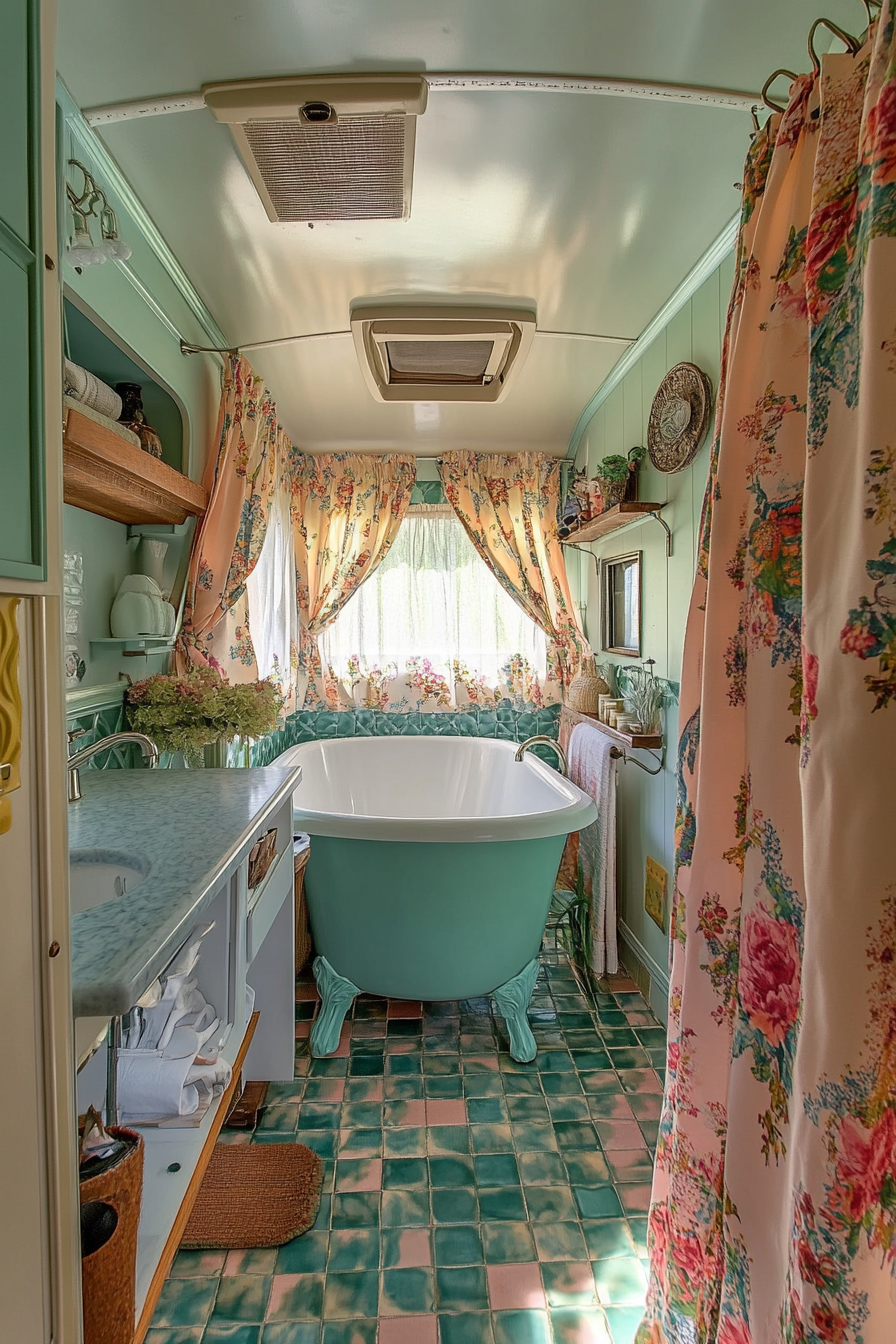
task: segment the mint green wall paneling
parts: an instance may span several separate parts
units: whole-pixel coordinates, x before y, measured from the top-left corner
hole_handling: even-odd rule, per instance
[[[682,309],[671,318],[666,330],[667,338],[667,350],[668,364],[670,368],[679,362],[691,360],[692,344],[691,329],[692,301],[684,305]]]
[[[4,0],[0,7],[0,125],[3,129],[3,170],[0,174],[0,216],[23,242],[32,243],[27,184],[31,176],[29,75],[28,40],[29,5],[23,0]]]
[[[612,393],[605,403],[605,425],[603,439],[591,469],[596,469],[597,462],[605,455],[622,452],[625,441],[624,410],[624,388],[621,383]]]
[[[622,382],[623,404],[623,439],[626,454],[632,446],[643,444],[642,388],[642,370],[639,362],[626,376]]]
[[[0,251],[0,311],[4,315],[0,327],[0,366],[2,370],[3,414],[0,424],[0,461],[2,465],[2,487],[0,491],[0,570],[6,571],[8,562],[23,564],[31,560],[33,553],[33,521],[29,505],[31,489],[31,408],[29,394],[30,366],[28,342],[23,338],[30,326],[29,273]]]

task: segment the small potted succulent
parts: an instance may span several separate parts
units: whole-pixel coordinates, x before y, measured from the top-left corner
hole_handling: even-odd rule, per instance
[[[183,674],[158,674],[133,684],[128,691],[128,715],[131,728],[148,735],[169,758],[181,755],[186,766],[227,765],[226,744],[235,738],[245,740],[261,737],[275,728],[282,700],[278,687],[270,680],[232,684],[211,668],[196,667]]]
[[[637,474],[640,464],[646,455],[644,448],[637,446],[631,449],[627,456],[616,454],[605,456],[596,467],[596,477],[599,483],[606,510],[627,500],[637,498]]]

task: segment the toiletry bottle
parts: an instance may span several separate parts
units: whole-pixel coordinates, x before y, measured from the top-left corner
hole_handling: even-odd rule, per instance
[[[122,410],[119,419],[128,429],[137,434],[143,449],[155,458],[162,459],[162,445],[158,433],[146,422],[142,399],[142,387],[139,383],[123,382],[116,384],[116,389],[122,400]]]

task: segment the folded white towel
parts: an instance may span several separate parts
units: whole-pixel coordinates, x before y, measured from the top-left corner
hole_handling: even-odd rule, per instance
[[[613,740],[590,725],[579,723],[572,729],[568,747],[570,779],[593,798],[597,805],[598,816],[596,821],[578,833],[578,863],[585,890],[591,898],[592,918],[592,967],[597,976],[619,971],[616,920],[616,762],[611,756]]]
[[[65,358],[64,362],[63,385],[64,393],[91,409],[114,421],[118,421],[122,411],[122,401],[120,395],[107,384],[84,368]]]
[[[187,1077],[193,1067],[193,1059],[189,1056],[182,1058],[169,1058],[159,1051],[137,1050],[121,1050],[118,1055],[118,1092],[119,1108],[123,1114],[156,1118],[191,1115],[198,1109],[199,1095],[195,1086],[187,1083]]]

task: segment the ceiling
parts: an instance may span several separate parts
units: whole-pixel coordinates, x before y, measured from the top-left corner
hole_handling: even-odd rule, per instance
[[[750,114],[718,108],[579,94],[433,91],[418,123],[411,219],[307,225],[270,223],[226,129],[206,109],[107,125],[100,134],[230,341],[247,342],[347,328],[350,303],[360,299],[479,301],[535,306],[540,329],[636,338],[739,208],[736,189],[750,135]],[[820,0],[492,0],[176,0],[60,0],[58,58],[61,77],[81,107],[195,91],[206,81],[346,71],[441,71],[585,74],[755,91],[776,66],[807,69],[805,38]],[[500,405],[382,405],[373,400],[363,381],[350,336],[254,351],[250,360],[272,387],[282,422],[297,446],[306,450],[410,451],[425,457],[449,448],[564,453],[575,421],[626,346],[538,336],[516,385]],[[824,13],[854,33],[865,24],[860,0],[829,0]]]

